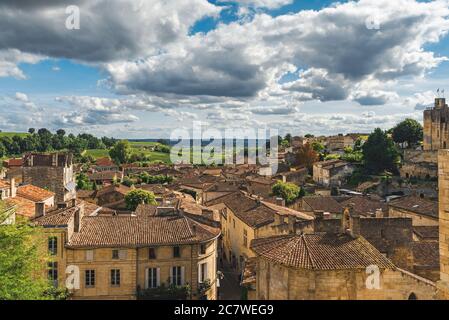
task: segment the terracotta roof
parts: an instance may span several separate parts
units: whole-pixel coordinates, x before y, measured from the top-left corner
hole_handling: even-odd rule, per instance
[[[414,262],[414,265],[417,266],[439,268],[439,243],[436,241],[423,241],[421,242],[413,242],[412,246]]]
[[[119,185],[112,185],[104,187],[96,192],[96,197],[99,197],[109,193],[116,192],[126,195],[132,189],[128,187],[121,184]]]
[[[333,213],[342,213],[343,209],[342,205],[336,201],[333,197],[329,196],[306,196],[302,198],[302,202],[303,201],[309,205],[314,211],[321,211]]]
[[[188,244],[201,242],[211,240],[220,234],[220,230],[201,224],[181,215],[169,216],[151,216],[108,216],[84,217],[82,221],[82,227],[80,232],[74,234],[67,245],[72,248],[87,247],[128,247],[156,245],[179,244]]]
[[[385,257],[362,237],[359,237],[355,239],[348,235],[341,234],[314,233],[316,234],[290,235],[278,236],[253,240],[250,247],[259,255],[271,261],[295,268],[318,270],[364,269],[369,266],[374,264],[383,269],[387,268],[391,269],[395,267],[391,261]]]
[[[17,188],[17,195],[19,195],[25,198],[35,202],[42,202],[50,198],[55,196],[55,193],[33,185],[25,185]]]
[[[0,180],[0,189],[10,188],[10,184],[9,182],[4,180]]]
[[[287,215],[295,216],[295,217],[303,220],[307,220],[309,221],[314,220],[314,218],[302,212],[286,207],[281,206],[268,202],[262,201],[262,203],[279,214],[289,216]]]
[[[8,204],[13,205],[17,205],[16,214],[25,217],[31,218],[35,216],[35,202],[19,196],[14,197],[5,200]]]
[[[420,239],[425,240],[438,240],[439,238],[439,227],[437,226],[413,226],[413,231]]]
[[[105,167],[115,166],[114,162],[108,157],[103,157],[105,158],[98,158],[95,163],[96,163],[97,166],[107,166]]]
[[[67,226],[73,217],[76,211],[79,207],[79,204],[77,206],[55,210],[47,213],[43,216],[34,219],[33,222],[40,226],[49,227],[63,227]]]
[[[16,158],[12,159],[4,160],[5,166],[10,167],[21,167],[23,164],[23,159],[21,158]]]
[[[429,200],[414,196],[406,196],[389,202],[389,206],[398,208],[413,212],[422,215],[429,216],[437,219],[439,215],[438,210],[438,202]]]
[[[353,208],[355,212],[360,215],[367,216],[371,214],[375,214],[377,209],[382,209],[382,212],[388,212],[388,205],[384,202],[373,200],[367,197],[359,196],[355,196],[341,202],[341,205],[344,207],[348,206],[353,203]]]

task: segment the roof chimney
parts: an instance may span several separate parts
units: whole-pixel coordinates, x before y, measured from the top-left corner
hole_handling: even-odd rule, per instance
[[[15,180],[16,179],[12,178],[10,180],[10,197],[16,197],[17,192],[17,188],[15,184]]]
[[[358,238],[360,235],[361,230],[360,223],[360,216],[354,210],[354,205],[352,202],[349,206],[349,234],[354,238]]]
[[[278,205],[284,207],[285,207],[286,203],[285,205],[285,201],[284,199],[280,197],[276,197],[275,199],[276,205]]]
[[[45,216],[45,203],[43,202],[36,202],[35,205],[35,215],[36,219],[38,217]]]

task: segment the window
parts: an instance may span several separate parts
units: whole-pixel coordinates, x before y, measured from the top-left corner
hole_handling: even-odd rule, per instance
[[[119,250],[115,249],[113,250],[112,251],[112,259],[117,260],[119,259]]]
[[[120,269],[112,269],[111,272],[111,285],[114,286],[120,286]]]
[[[156,252],[155,248],[149,248],[149,259],[156,259]]]
[[[95,270],[86,270],[85,273],[85,286],[88,287],[95,287]]]
[[[48,278],[53,284],[56,288],[58,285],[58,263],[56,262],[49,262],[48,265]]]
[[[94,251],[92,250],[88,250],[84,253],[86,253],[86,260],[89,261],[93,261],[94,257]]]
[[[183,285],[183,270],[184,268],[180,266],[175,266],[171,268],[171,281],[170,281],[172,285],[180,286]]]
[[[158,268],[150,268],[148,269],[147,270],[147,288],[156,288],[160,286],[160,269]]]
[[[181,256],[180,252],[180,248],[179,246],[175,246],[174,248],[173,246],[173,257],[175,258],[179,258]]]
[[[207,268],[207,263],[203,263],[199,265],[199,282],[202,283],[208,279]]]
[[[49,237],[48,240],[48,248],[50,255],[54,255],[53,256],[57,255],[57,237]]]
[[[233,228],[237,227],[236,226],[235,219],[233,219]]]
[[[247,231],[245,228],[243,231],[243,246],[246,247],[248,246],[248,238]]]
[[[202,255],[206,254],[206,250],[207,248],[206,244],[201,244],[200,247],[200,254]]]

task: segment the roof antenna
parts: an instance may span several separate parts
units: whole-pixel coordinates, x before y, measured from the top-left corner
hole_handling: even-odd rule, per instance
[[[436,92],[437,92],[437,98],[440,98],[440,89],[438,88]]]

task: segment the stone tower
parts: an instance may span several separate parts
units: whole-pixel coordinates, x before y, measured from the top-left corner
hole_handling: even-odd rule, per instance
[[[439,241],[440,263],[440,280],[438,283],[438,297],[442,299],[449,299],[449,150],[439,150],[438,160],[439,174],[439,228]]]
[[[43,154],[32,153],[24,156],[23,171],[23,184],[31,184],[46,189],[55,193],[55,200],[58,205],[61,205],[71,200],[76,198],[76,193],[74,176],[73,171],[72,154],[59,153]]]
[[[424,111],[424,145],[423,143],[424,150],[436,150],[449,148],[449,129],[447,124],[449,120],[449,108],[446,102],[445,98],[436,98],[434,107],[430,109]]]

